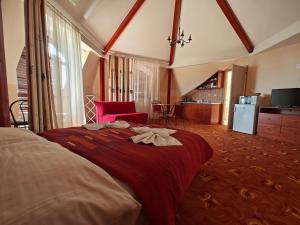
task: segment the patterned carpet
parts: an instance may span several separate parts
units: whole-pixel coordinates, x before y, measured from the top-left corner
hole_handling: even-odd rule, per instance
[[[276,141],[272,141],[264,138],[228,131],[223,126],[197,125],[193,125],[186,125],[184,129],[200,134],[210,143],[214,150],[214,156],[203,168],[193,182],[180,205],[177,215],[177,225],[300,225],[300,146]]]

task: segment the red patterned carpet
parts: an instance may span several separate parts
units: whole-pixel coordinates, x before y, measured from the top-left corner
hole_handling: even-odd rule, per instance
[[[214,150],[214,157],[204,166],[202,170],[194,180],[183,200],[177,214],[177,225],[300,225],[300,146],[276,141],[272,141],[264,138],[228,131],[221,126],[197,125],[187,125],[184,129],[200,134],[210,143]]]

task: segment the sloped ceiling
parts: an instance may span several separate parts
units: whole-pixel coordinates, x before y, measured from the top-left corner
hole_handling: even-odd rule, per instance
[[[247,55],[248,54],[240,40],[231,26],[227,21],[227,19],[223,14],[215,0],[202,0],[198,1],[190,0],[183,0],[182,4],[181,19],[181,26],[183,27],[186,34],[192,34],[192,42],[182,48],[179,46],[176,47],[175,60],[174,64],[179,66],[192,64],[205,63],[218,60],[234,58]]]
[[[154,58],[168,60],[169,56],[170,47],[166,39],[171,34],[173,17],[174,0],[146,0],[131,22],[119,38],[112,48],[113,51],[117,51],[122,52]]]
[[[177,46],[175,54],[175,60],[173,66],[178,67],[189,65],[201,64],[213,61],[230,59],[242,57],[249,54],[246,50],[219,7],[216,0],[182,0],[182,5],[180,25],[184,30],[186,35],[191,34],[193,39],[191,43],[182,48]],[[295,35],[300,33],[300,0],[227,0],[255,47],[253,54],[263,51]],[[128,54],[136,55],[165,60],[169,60],[169,55],[170,47],[166,39],[171,32],[174,9],[174,0],[146,0],[114,45],[111,50]],[[124,19],[136,0],[56,0],[65,10],[79,22],[90,30],[104,46],[109,40],[123,19]]]
[[[106,44],[109,40],[129,11],[135,2],[135,0],[100,0],[94,2],[97,2],[91,10],[90,8],[89,14],[86,14],[86,25],[90,27],[98,37],[102,43]]]
[[[254,44],[257,45],[267,39],[271,37],[280,31],[292,24],[300,20],[300,1],[298,0],[257,0],[228,0],[229,3],[245,30]]]

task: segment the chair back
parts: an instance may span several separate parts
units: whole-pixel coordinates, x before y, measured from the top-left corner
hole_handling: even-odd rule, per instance
[[[182,105],[178,104],[176,104],[175,106],[174,104],[174,108],[173,115],[176,117],[181,117],[182,115],[183,108]]]
[[[154,100],[150,103],[153,104],[161,104],[161,101],[159,100]]]
[[[24,99],[20,99],[15,101],[10,104],[9,109],[13,122],[13,125],[16,127],[18,127],[18,125],[23,125],[23,126],[28,124],[28,120],[25,116],[25,113],[28,109],[28,100]],[[17,103],[19,107],[19,112],[21,112],[22,117],[20,122],[13,113],[13,108]]]
[[[157,113],[164,111],[162,110],[162,106],[161,105],[156,103],[152,103],[152,112]]]

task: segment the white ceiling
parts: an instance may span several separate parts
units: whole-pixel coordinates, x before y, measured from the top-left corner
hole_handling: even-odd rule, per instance
[[[120,24],[127,14],[135,2],[135,0],[95,0],[96,4],[93,9],[91,9],[89,14],[86,19],[86,23],[89,27],[95,33],[102,43],[106,44],[117,29]]]
[[[247,55],[247,52],[235,32],[231,27],[226,18],[223,14],[215,0],[183,0],[181,14],[181,25],[184,29],[186,34],[192,34],[192,42],[182,48],[178,46],[176,49],[175,60],[174,65],[183,65],[196,64],[200,62],[203,63],[225,59],[234,58]]]
[[[182,0],[181,20],[180,24],[185,31],[186,36],[192,34],[193,41],[182,49],[179,45],[176,49],[174,65],[175,67],[205,63],[213,61],[236,58],[248,55],[248,53],[229,23],[215,0]],[[228,0],[229,3],[237,17],[255,46],[254,54],[265,50],[287,39],[296,34],[300,33],[300,0]],[[171,32],[174,9],[174,0],[146,0],[132,20],[112,48],[113,51],[153,58],[168,60],[170,48],[166,39]],[[131,8],[136,0],[56,0],[71,16],[94,34],[98,41],[105,45],[116,30]]]
[[[116,42],[112,48],[113,51],[123,52],[153,58],[168,60],[169,58],[170,47],[166,39],[170,34],[172,30],[173,12],[174,4],[174,0],[146,0],[131,22]]]
[[[295,22],[300,20],[300,0],[234,0],[227,0],[243,27],[255,46],[268,38],[287,27]]]

